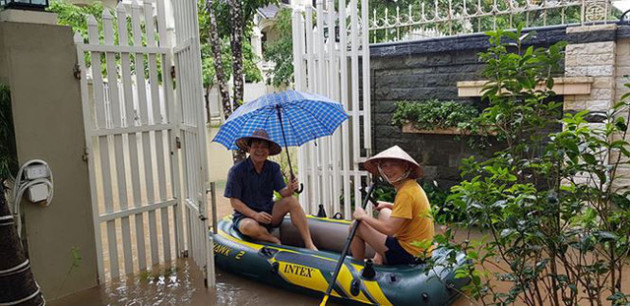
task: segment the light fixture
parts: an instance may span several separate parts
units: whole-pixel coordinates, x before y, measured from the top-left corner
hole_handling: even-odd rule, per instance
[[[38,10],[43,11],[49,6],[49,0],[0,0],[0,7],[8,9]]]

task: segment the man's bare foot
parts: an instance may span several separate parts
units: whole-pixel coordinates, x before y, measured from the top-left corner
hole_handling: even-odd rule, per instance
[[[306,245],[306,247],[307,249],[315,251],[318,251],[318,249],[315,245],[311,243],[312,244]]]

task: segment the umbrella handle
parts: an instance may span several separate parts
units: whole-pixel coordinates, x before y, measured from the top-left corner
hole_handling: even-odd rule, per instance
[[[301,194],[303,191],[304,187],[303,183],[300,183],[300,185],[298,189],[293,191],[296,194]],[[291,169],[290,178],[292,181],[294,177],[295,177]]]

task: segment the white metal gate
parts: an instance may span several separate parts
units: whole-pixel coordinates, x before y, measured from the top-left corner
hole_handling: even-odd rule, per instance
[[[355,205],[360,205],[361,201],[360,187],[368,173],[359,169],[359,164],[371,155],[370,80],[368,30],[368,1],[362,1],[360,21],[357,0],[351,0],[348,6],[346,0],[338,0],[339,11],[335,11],[334,0],[328,0],[325,11],[323,0],[317,0],[316,25],[313,25],[313,8],[308,4],[304,12],[299,8],[294,8],[293,17],[293,44],[295,80],[296,89],[321,94],[343,103],[351,118],[332,136],[323,138],[300,147],[298,156],[299,178],[305,185],[305,192],[300,198],[301,204],[305,211],[313,214],[317,213],[318,205],[322,203],[328,214],[342,212],[345,219],[351,218],[351,207],[349,199],[354,198]],[[362,65],[360,78],[359,65]],[[346,204],[342,205],[341,196]],[[350,25],[346,24],[350,17]]]
[[[197,0],[173,0],[176,26],[176,43],[174,53],[178,88],[177,92],[178,104],[180,112],[181,144],[183,164],[187,171],[184,171],[184,200],[187,219],[187,245],[192,257],[200,268],[204,269],[209,287],[214,285],[214,258],[212,246],[212,237],[208,234],[207,209],[207,194],[209,190],[207,166],[205,115],[201,68],[201,59],[197,11]]]
[[[205,146],[199,145],[204,136],[203,118],[189,117],[190,108],[181,103],[181,109],[177,107],[171,73],[173,46],[167,33],[165,0],[146,0],[140,5],[134,0],[129,17],[122,2],[118,6],[114,17],[106,9],[102,17],[102,42],[97,20],[92,15],[88,19],[89,42],[85,44],[79,32],[75,35],[81,79],[81,90],[84,118],[97,251],[99,280],[110,279],[142,270],[159,263],[168,263],[188,249],[192,249],[195,260],[201,267],[207,267],[207,243],[198,237],[207,235],[201,231],[207,228],[206,222],[198,218],[205,210]],[[178,99],[202,107],[201,84],[195,84],[195,78],[200,79],[200,70],[193,70],[183,73],[178,82]],[[184,238],[180,185],[179,145],[183,147],[185,165],[181,171],[185,178],[186,202],[193,202],[198,211],[187,222],[188,242]],[[194,54],[187,60],[180,55],[186,48],[179,48],[176,57],[179,64],[194,62]],[[196,20],[196,15],[180,15],[192,12],[181,9],[175,20]],[[186,37],[196,48],[189,49],[198,56],[198,34]],[[184,123],[182,141],[178,137],[182,121]],[[195,0],[187,0],[186,4],[196,5]],[[90,61],[90,68],[85,64],[85,57]],[[186,26],[178,24],[178,30]]]

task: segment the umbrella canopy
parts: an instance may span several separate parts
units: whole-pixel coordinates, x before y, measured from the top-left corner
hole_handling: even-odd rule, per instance
[[[229,117],[213,140],[232,150],[238,149],[236,140],[243,137],[251,136],[254,131],[262,129],[266,131],[271,139],[282,146],[298,146],[320,137],[332,135],[336,129],[348,116],[344,110],[343,105],[335,101],[319,95],[295,91],[285,91],[277,93],[268,94],[241,106]]]

